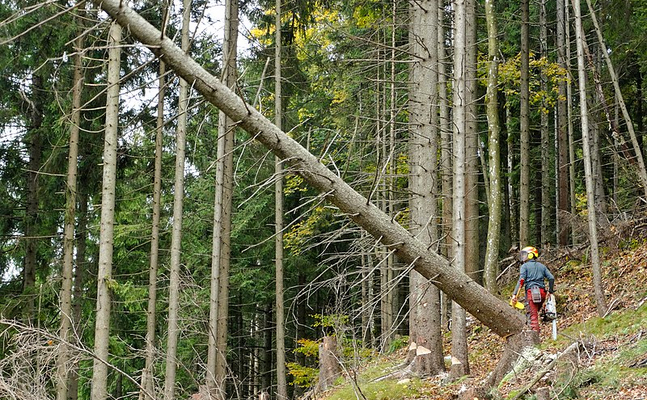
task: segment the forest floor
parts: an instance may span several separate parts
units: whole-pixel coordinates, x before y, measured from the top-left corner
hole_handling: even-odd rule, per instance
[[[488,394],[494,399],[537,399],[535,392],[539,387],[548,392],[551,399],[647,400],[647,233],[633,230],[627,235],[616,234],[617,240],[606,240],[601,244],[602,276],[608,310],[604,318],[598,316],[593,289],[591,268],[586,259],[586,248],[564,252],[547,252],[539,259],[549,266],[556,277],[557,319],[558,333],[557,340],[552,340],[551,322],[542,324],[540,355],[534,363],[505,378],[502,383]],[[368,400],[413,399],[447,400],[461,398],[460,393],[470,387],[479,387],[496,365],[503,353],[504,341],[474,320],[468,323],[470,376],[456,382],[449,382],[446,376],[392,380],[375,379],[401,367],[406,355],[405,348],[377,358],[353,372],[353,379],[348,379],[330,391],[317,395],[317,399],[336,400]],[[525,390],[527,385],[547,370],[530,390]],[[563,354],[569,346],[576,351]],[[511,292],[512,282],[506,290]],[[549,362],[558,357],[554,365]]]

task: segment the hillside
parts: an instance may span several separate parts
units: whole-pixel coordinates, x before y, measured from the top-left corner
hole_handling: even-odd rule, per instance
[[[541,356],[532,366],[509,375],[492,396],[497,399],[533,399],[537,398],[568,399],[602,399],[609,400],[632,399],[647,399],[647,295],[647,242],[644,234],[633,231],[627,240],[608,240],[602,247],[603,275],[606,297],[610,310],[604,318],[597,317],[592,290],[592,276],[585,257],[585,249],[556,252],[546,251],[541,258],[555,274],[558,309],[558,337],[555,342],[551,337],[551,325],[542,324]],[[471,323],[470,328],[470,364],[472,376],[458,382],[447,382],[444,376],[423,379],[415,378],[400,380],[378,379],[397,369],[404,358],[405,349],[382,357],[357,371],[356,377],[317,397],[330,400],[361,399],[373,400],[404,399],[419,399],[446,400],[459,398],[459,393],[470,387],[477,387],[493,369],[503,351],[503,340],[477,323]],[[535,378],[540,378],[530,391],[522,390]],[[570,347],[575,350],[550,363]],[[543,393],[533,394],[536,388],[544,388]]]

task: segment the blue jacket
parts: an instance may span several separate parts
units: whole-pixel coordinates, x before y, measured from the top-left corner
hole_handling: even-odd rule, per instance
[[[517,293],[519,287],[525,283],[525,287],[526,291],[534,287],[545,288],[545,280],[548,280],[549,286],[548,292],[552,293],[554,290],[554,277],[545,265],[533,259],[524,263],[521,267],[520,274],[520,278],[516,285],[513,293]]]

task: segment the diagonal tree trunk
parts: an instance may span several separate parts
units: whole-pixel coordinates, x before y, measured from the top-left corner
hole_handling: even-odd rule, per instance
[[[143,18],[118,0],[94,0],[93,2],[122,24],[129,26],[132,35],[144,43],[155,53],[162,56],[167,65],[188,81],[210,102],[220,109],[256,139],[281,158],[286,160],[311,186],[327,195],[327,199],[346,215],[398,255],[403,262],[410,263],[418,271],[495,333],[505,337],[521,332],[524,327],[523,318],[502,300],[490,294],[465,274],[451,267],[447,260],[429,249],[394,220],[353,189],[336,174],[319,162],[317,158],[246,103],[224,84],[210,74],[184,53],[169,38],[161,38],[160,32]]]

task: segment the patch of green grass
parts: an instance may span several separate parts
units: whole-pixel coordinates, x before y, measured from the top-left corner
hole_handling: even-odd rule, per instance
[[[394,360],[386,362],[382,359],[368,364],[366,366],[359,375],[362,382],[368,382],[378,378],[386,375],[394,370],[402,361],[401,359]]]
[[[423,382],[419,379],[414,379],[403,381],[399,383],[394,380],[382,380],[382,381],[359,384],[359,389],[367,400],[391,400],[415,397],[419,395],[423,392]],[[357,388],[351,385],[347,385],[326,398],[329,400],[344,400],[357,398],[358,393],[356,392]]]
[[[588,335],[593,335],[599,338],[603,338],[613,336],[634,334],[640,332],[647,324],[647,303],[636,310],[626,310],[623,312],[616,312],[611,314],[605,318],[598,317],[592,318],[582,324],[577,325],[567,328],[564,332],[566,336],[574,337],[578,337],[580,333],[584,333]]]
[[[630,387],[634,385],[645,384],[647,380],[647,367],[635,367],[636,363],[644,358],[647,353],[647,338],[639,334],[646,322],[647,306],[635,311],[631,310],[621,314],[619,313],[607,319],[598,319],[586,324],[590,330],[586,334],[596,334],[600,336],[615,336],[614,329],[625,334],[625,344],[620,345],[621,350],[608,357],[601,357],[594,365],[580,371],[571,379],[565,379],[558,381],[554,391],[563,393],[560,398],[586,398],[592,400],[598,399],[603,400],[611,394],[624,387]]]
[[[647,337],[642,337],[639,341],[635,343],[623,348],[618,357],[618,361],[617,362],[623,366],[631,366],[635,363],[640,359],[644,358],[645,354],[647,354]],[[642,367],[640,368],[634,368],[634,370],[646,370],[647,367]]]

